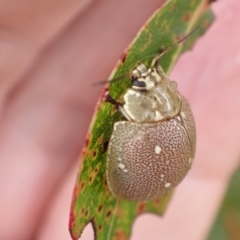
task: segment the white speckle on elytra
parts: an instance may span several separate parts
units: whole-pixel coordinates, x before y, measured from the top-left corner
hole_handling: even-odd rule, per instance
[[[155,154],[160,154],[162,149],[161,148],[160,146],[156,145],[155,148]]]
[[[161,174],[160,177],[163,178],[164,176],[164,174]]]
[[[186,117],[185,113],[183,112],[180,113],[180,114],[183,119],[187,118]]]
[[[123,172],[126,172],[124,173],[128,172],[128,169],[123,169]]]
[[[192,162],[192,158],[190,156],[189,160],[189,164],[193,163]]]
[[[122,161],[121,157],[118,157],[118,161]]]
[[[170,184],[172,183],[169,182],[165,183],[164,187],[167,188],[168,188],[172,185]]]
[[[125,167],[125,165],[121,163],[119,163],[118,166],[120,169],[124,169]]]

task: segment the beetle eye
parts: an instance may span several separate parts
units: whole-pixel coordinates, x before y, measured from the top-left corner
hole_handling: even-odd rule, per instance
[[[146,88],[146,83],[143,81],[139,81],[138,77],[134,76],[132,78],[132,86],[133,88],[145,90]]]

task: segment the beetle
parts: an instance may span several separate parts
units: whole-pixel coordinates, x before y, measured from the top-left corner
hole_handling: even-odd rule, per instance
[[[178,91],[176,82],[172,81],[164,72],[157,60],[167,51],[164,51],[152,60],[151,66],[149,67],[142,63],[138,63],[131,73],[131,88],[127,89],[123,97],[124,101],[123,105],[112,98],[108,91],[105,96],[105,101],[115,105],[116,107],[126,119],[125,121],[119,121],[114,124],[113,131],[109,141],[107,153],[106,173],[107,183],[110,190],[115,197],[132,201],[147,201],[155,199],[162,195],[167,194],[182,181],[192,165],[195,154],[196,144],[196,130],[194,118],[189,104],[185,97]]]

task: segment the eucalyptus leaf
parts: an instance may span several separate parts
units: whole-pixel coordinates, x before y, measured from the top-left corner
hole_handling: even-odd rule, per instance
[[[114,123],[122,118],[121,114],[110,104],[103,102],[104,93],[109,90],[112,96],[122,103],[123,94],[131,84],[127,76],[121,80],[113,82],[110,86],[106,86],[99,100],[95,111],[81,156],[81,163],[74,190],[70,218],[69,226],[72,239],[78,239],[86,225],[90,222],[94,225],[95,239],[101,240],[122,239],[130,239],[132,225],[137,216],[146,212],[150,212],[158,215],[162,215],[167,206],[171,196],[162,196],[157,200],[146,202],[132,202],[124,200],[119,200],[114,197],[109,190],[106,181],[105,171],[106,163],[106,147],[112,131]],[[125,52],[124,56],[118,63],[112,73],[110,78],[117,78],[121,76],[126,76],[133,69],[137,62],[142,62],[149,66],[152,60],[162,49],[172,45],[191,31],[199,24],[201,28],[188,38],[186,42],[178,45],[165,54],[160,60],[160,64],[166,73],[169,73],[178,58],[182,53],[191,48],[196,40],[203,35],[214,19],[213,13],[209,8],[209,1],[203,0],[169,0],[159,9],[152,16],[141,29],[130,46]]]

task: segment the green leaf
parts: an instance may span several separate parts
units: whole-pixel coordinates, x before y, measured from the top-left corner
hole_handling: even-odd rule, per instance
[[[129,239],[133,222],[136,217],[145,212],[151,212],[160,215],[162,215],[171,196],[163,196],[154,201],[137,203],[124,200],[118,200],[112,195],[107,186],[105,176],[106,154],[106,144],[110,137],[115,122],[122,118],[121,114],[115,110],[111,104],[103,102],[103,96],[107,89],[106,87],[97,104],[96,110],[87,136],[86,143],[82,151],[81,158],[81,163],[74,190],[71,211],[69,226],[72,238],[78,239],[86,225],[91,221],[93,225],[96,239],[100,240],[123,239]],[[179,39],[184,36],[192,30],[199,24],[201,24],[200,30],[190,36],[184,45],[180,44],[165,54],[160,60],[161,65],[168,74],[180,54],[192,47],[197,38],[203,34],[214,19],[212,12],[209,9],[208,1],[204,0],[169,0],[162,8],[156,11],[140,31],[129,48],[125,51],[125,55],[118,63],[110,78],[115,78],[125,75],[130,72],[139,61],[149,65],[154,57],[158,54],[163,47],[171,46]],[[128,78],[116,81],[109,86],[109,90],[114,99],[121,101],[123,95],[130,83]]]

